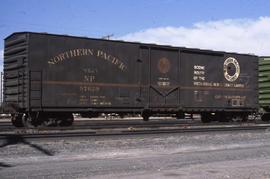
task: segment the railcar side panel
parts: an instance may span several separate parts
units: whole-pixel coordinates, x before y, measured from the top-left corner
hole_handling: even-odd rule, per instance
[[[182,82],[181,86],[182,90],[181,96],[182,104],[186,108],[196,108],[218,110],[231,110],[235,109],[239,110],[248,109],[256,109],[258,106],[257,96],[258,98],[257,87],[257,58],[250,56],[233,54],[223,53],[204,53],[196,51],[183,51],[180,57],[182,66],[181,70]]]
[[[258,60],[257,56],[212,51],[146,44],[73,37],[69,36],[25,32],[27,33],[14,33],[6,39],[4,66],[5,79],[4,84],[4,102],[14,104],[22,111],[61,111],[65,110],[77,112],[97,110],[99,112],[108,111],[133,112],[139,112],[146,109],[151,111],[173,113],[178,111],[185,112],[198,112],[206,111],[210,112],[221,111],[255,112],[258,108],[258,88],[257,77],[258,71],[257,66]]]
[[[41,76],[41,81],[36,80],[31,82],[34,85],[41,85],[42,94],[40,102],[43,108],[91,108],[98,108],[123,107],[128,108],[137,106],[136,100],[139,96],[138,73],[138,66],[137,62],[138,50],[135,45],[131,44],[116,43],[108,41],[93,40],[54,36],[41,35],[31,34],[32,40],[30,45],[31,53],[30,52],[31,63],[29,64],[31,71],[36,73],[36,76]],[[34,103],[32,107],[38,107],[38,103]]]

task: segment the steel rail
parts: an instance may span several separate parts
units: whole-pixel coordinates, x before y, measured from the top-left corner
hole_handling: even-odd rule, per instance
[[[198,120],[183,120],[169,119],[171,120],[166,119],[164,120],[152,120],[147,122],[140,120],[112,120],[114,121],[106,120],[94,120],[76,121],[72,126],[64,127],[40,127],[32,128],[41,131],[53,131],[57,130],[62,131],[68,130],[99,129],[108,129],[127,128],[131,127],[136,128],[150,128],[171,127],[184,127],[205,126],[203,127],[221,125],[219,126],[226,125],[250,125],[269,124],[269,123],[261,121],[238,122],[218,122],[206,123],[202,123]],[[4,132],[18,130],[27,130],[27,128],[16,128],[10,124],[6,124],[2,125],[0,123],[0,132]]]
[[[27,139],[51,138],[61,138],[80,137],[97,136],[120,135],[130,135],[153,134],[176,133],[192,133],[205,132],[240,131],[245,131],[266,130],[270,130],[270,124],[267,125],[242,126],[226,126],[196,127],[184,128],[186,127],[173,127],[167,128],[169,127],[158,128],[152,129],[154,128],[140,128],[142,129],[134,128],[128,128],[130,129],[125,128],[113,130],[81,130],[73,131],[75,130],[63,131],[40,131],[36,129],[29,130],[23,131],[17,131],[17,133],[0,133],[0,140],[20,138]]]

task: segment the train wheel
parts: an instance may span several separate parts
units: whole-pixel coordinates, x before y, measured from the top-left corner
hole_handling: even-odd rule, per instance
[[[243,114],[242,117],[242,122],[247,122],[248,120],[248,114]]]
[[[60,122],[59,125],[62,126],[71,126],[73,124],[74,118],[72,113],[68,113],[70,114],[65,114],[61,115],[60,119],[59,117]]]
[[[143,121],[149,121],[149,119],[150,115],[143,115],[142,118],[143,116]]]
[[[89,113],[82,113],[80,114],[82,118],[94,118],[99,117],[99,113],[91,112],[87,112]]]
[[[40,121],[40,125],[44,127],[48,127],[57,126],[57,123],[55,117],[54,118],[49,115],[51,114],[47,113],[40,113],[38,117],[39,118],[38,120]]]
[[[33,123],[32,122],[30,117],[28,116],[30,115],[24,115],[22,119],[24,127],[28,128],[32,128],[35,126],[31,124]]]
[[[207,113],[203,113],[202,115],[201,113],[201,121],[204,123],[210,123],[211,121],[211,114]]]
[[[248,114],[242,113],[243,114],[232,115],[231,118],[229,116],[228,119],[229,120],[233,122],[246,122],[248,119]]]
[[[143,121],[149,121],[149,117],[151,116],[151,112],[148,110],[144,110],[141,115],[143,117]]]
[[[11,116],[11,120],[12,124],[16,127],[24,127],[23,120],[22,119],[23,115],[21,114],[12,114]]]
[[[121,119],[125,118],[125,114],[121,113],[120,112],[119,116]]]
[[[83,118],[88,118],[88,115],[86,113],[82,113],[79,115]]]
[[[231,121],[234,122],[241,122],[242,120],[242,116],[236,115],[238,116],[232,116]]]
[[[223,113],[218,116],[218,121],[221,122],[230,122],[232,120],[232,116],[227,114],[223,114]]]
[[[185,119],[185,113],[181,112],[177,112],[179,113],[176,113],[176,118],[179,119]]]
[[[142,114],[143,120],[144,121],[149,121],[150,114],[146,113],[144,114]]]
[[[266,113],[262,115],[261,118],[262,121],[270,121],[270,113]]]
[[[41,116],[38,113],[33,112],[23,115],[22,120],[25,127],[29,128],[33,128],[41,125],[42,122],[41,121],[39,116]]]

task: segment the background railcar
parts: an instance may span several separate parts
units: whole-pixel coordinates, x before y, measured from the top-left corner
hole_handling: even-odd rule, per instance
[[[19,127],[27,124],[38,125],[44,122],[57,121],[62,125],[70,125],[73,120],[72,113],[80,113],[85,116],[95,116],[100,113],[117,113],[121,114],[140,113],[143,117],[147,121],[150,116],[158,113],[175,114],[179,117],[183,117],[185,113],[194,113],[201,114],[203,123],[212,120],[227,120],[235,118],[247,119],[247,115],[257,111],[258,107],[258,57],[251,55],[204,50],[146,44],[68,36],[26,32],[12,33],[5,41],[4,62],[4,98],[5,110],[11,111],[13,124]]]
[[[260,57],[259,64],[259,98],[260,112],[263,114],[262,117],[263,120],[270,120],[270,57]]]

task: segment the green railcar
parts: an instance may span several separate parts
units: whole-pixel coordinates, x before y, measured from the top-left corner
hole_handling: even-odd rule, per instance
[[[261,108],[261,110],[263,114],[262,119],[265,120],[269,120],[270,118],[270,56],[268,57],[260,57],[259,62],[259,104]]]

